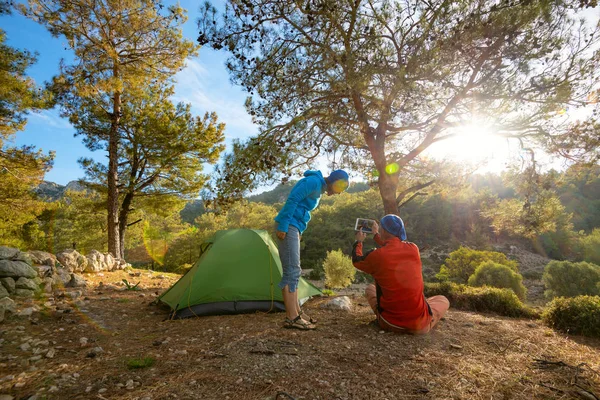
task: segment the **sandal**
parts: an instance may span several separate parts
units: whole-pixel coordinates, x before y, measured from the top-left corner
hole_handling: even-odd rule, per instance
[[[310,330],[315,330],[316,328],[315,326],[308,322],[302,319],[300,315],[299,315],[294,319],[292,320],[286,317],[284,323],[283,327],[287,329]]]
[[[301,309],[300,308],[299,316],[303,316],[306,318],[304,319],[308,321],[312,324],[315,324],[319,321],[305,314],[303,310]]]

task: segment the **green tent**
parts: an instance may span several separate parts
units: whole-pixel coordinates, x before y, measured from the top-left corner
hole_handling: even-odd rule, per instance
[[[168,290],[159,297],[158,301],[168,305],[174,313],[174,318],[184,318],[194,316],[244,313],[248,312],[284,310],[282,294],[278,286],[282,273],[282,268],[277,247],[266,230],[235,229],[219,231],[208,241],[202,244],[200,257],[194,266]],[[303,301],[314,295],[321,294],[320,290],[301,278],[298,287],[298,298]]]

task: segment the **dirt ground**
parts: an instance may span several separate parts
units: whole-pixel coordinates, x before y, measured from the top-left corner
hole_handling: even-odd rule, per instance
[[[351,295],[354,306],[352,312],[325,310],[319,306],[330,298],[314,298],[304,307],[308,314],[319,320],[318,330],[307,332],[282,329],[283,313],[207,317],[183,320],[167,320],[167,313],[150,303],[176,280],[176,276],[134,270],[138,277],[124,271],[85,276],[90,286],[79,293],[71,289],[71,295],[40,299],[19,304],[19,308],[40,307],[30,316],[12,316],[0,326],[0,399],[135,399],[461,399],[593,399],[600,394],[600,341],[556,333],[538,321],[522,320],[451,310],[433,333],[426,336],[412,336],[384,333],[368,323],[374,318],[364,298],[358,293]],[[140,291],[126,290],[116,285],[124,278],[139,285]]]

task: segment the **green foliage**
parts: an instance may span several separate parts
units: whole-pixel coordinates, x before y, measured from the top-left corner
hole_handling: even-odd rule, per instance
[[[548,306],[543,314],[543,318],[546,323],[553,328],[566,333],[594,337],[600,337],[600,296],[576,296],[578,297],[566,298],[561,297],[553,300]]]
[[[323,267],[325,274],[325,285],[330,288],[339,288],[339,289],[347,287],[352,283],[356,270],[353,265],[351,259],[340,250],[337,250],[328,252],[324,262]]]
[[[311,3],[250,0],[229,3],[221,17],[210,3],[200,8],[198,42],[230,53],[226,66],[233,81],[250,93],[245,105],[261,131],[248,141],[234,144],[232,153],[225,160],[215,189],[225,196],[235,196],[282,175],[289,176],[295,167],[312,162],[318,153],[336,154],[336,163],[369,173],[375,168],[386,212],[396,212],[396,197],[404,198],[404,175],[425,176],[419,155],[430,145],[455,134],[453,121],[470,120],[477,114],[483,121],[494,121],[500,129],[510,127],[511,135],[520,137],[526,146],[533,139],[546,144],[548,131],[565,134],[570,124],[552,124],[560,117],[557,112],[575,99],[588,94],[588,85],[598,75],[593,51],[586,52],[583,48],[594,48],[598,40],[597,35],[577,23],[578,11],[564,2],[522,2],[500,7],[496,2],[467,1],[455,2],[415,2],[406,7],[391,0],[379,1],[376,6],[363,2]],[[417,179],[406,189],[425,186],[430,179]],[[568,69],[567,65],[578,65],[577,72]],[[568,26],[565,30],[552,29],[556,26]],[[585,36],[590,40],[584,43],[579,39]]]
[[[524,305],[512,290],[487,287],[480,288],[467,286],[450,282],[444,282],[440,283],[425,283],[424,293],[426,297],[438,295],[442,295],[448,298],[451,308],[470,311],[485,312],[491,312],[510,317],[521,317],[530,318],[538,316],[535,312]]]
[[[440,272],[435,276],[441,280],[450,280],[459,283],[466,283],[479,265],[487,261],[491,261],[498,264],[504,265],[518,273],[518,265],[516,261],[510,260],[502,253],[490,251],[480,251],[461,246],[460,248],[452,252],[441,267]]]
[[[139,282],[134,285],[133,285],[125,279],[122,279],[122,281],[125,285],[125,290],[130,291],[138,291],[140,290],[138,286],[139,286],[140,282]]]
[[[322,289],[321,292],[324,296],[335,296],[336,294],[333,290],[329,289]]]
[[[511,289],[521,300],[525,300],[527,289],[523,286],[522,281],[523,277],[508,266],[496,263],[492,261],[487,261],[480,264],[476,269],[473,275],[470,276],[468,280],[468,285],[477,287],[486,286],[501,288]]]
[[[579,238],[578,246],[579,246],[580,257],[585,261],[596,264],[596,265],[600,265],[600,229],[598,228],[592,231],[589,235],[585,235]]]
[[[600,266],[585,262],[552,261],[546,265],[543,276],[543,280],[546,288],[545,294],[547,298],[562,297],[573,297],[583,295],[600,295],[600,288],[598,285],[600,282]]]
[[[128,369],[139,369],[148,368],[154,365],[156,361],[155,357],[147,356],[143,358],[135,358],[127,359],[126,361],[126,365]]]

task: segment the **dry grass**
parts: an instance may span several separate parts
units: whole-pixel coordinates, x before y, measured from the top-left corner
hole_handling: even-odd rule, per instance
[[[324,310],[318,305],[328,299],[314,299],[305,308],[320,321],[318,331],[303,332],[281,329],[282,314],[262,314],[208,317],[175,321],[165,320],[167,313],[149,304],[156,294],[173,283],[175,278],[162,280],[152,279],[144,273],[138,278],[121,271],[90,278],[92,285],[85,295],[89,298],[68,314],[51,311],[37,316],[35,323],[14,318],[4,324],[0,377],[13,374],[15,379],[0,381],[0,391],[22,399],[35,394],[48,399],[305,399],[512,399],[584,398],[585,392],[600,395],[600,341],[561,335],[535,321],[512,319],[452,310],[432,334],[418,337],[381,333],[369,323],[373,318],[365,300],[357,294],[353,297],[355,308],[351,314]],[[28,357],[18,348],[24,336],[55,341],[60,348],[54,358],[34,362],[34,371],[22,361]],[[97,284],[119,282],[123,277],[134,283],[140,282],[141,291],[96,291]],[[127,359],[156,359],[152,367],[132,370],[127,368]],[[97,345],[105,350],[92,358],[86,357]],[[140,383],[131,389],[121,388],[129,380]],[[80,337],[88,337],[88,345],[81,347]],[[59,387],[59,392],[47,393],[51,386]]]

